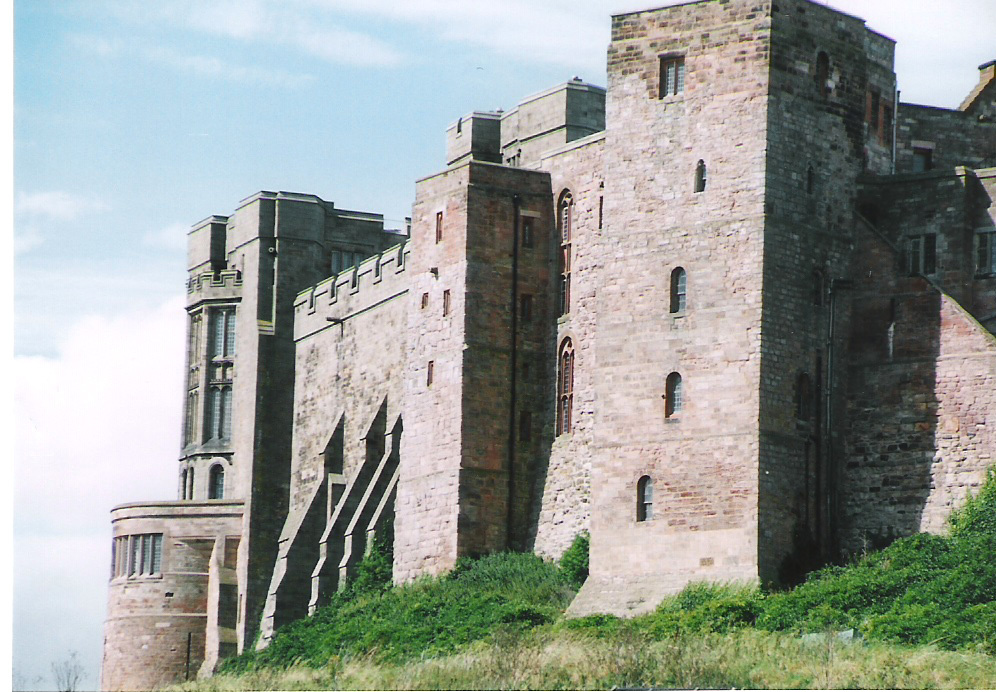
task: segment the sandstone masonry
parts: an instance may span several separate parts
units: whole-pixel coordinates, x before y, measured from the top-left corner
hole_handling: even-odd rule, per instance
[[[946,517],[996,462],[996,92],[993,62],[980,67],[980,82],[956,111],[899,102],[892,42],[859,19],[806,0],[701,0],[613,17],[606,90],[575,79],[530,97],[508,112],[472,112],[446,129],[445,169],[416,183],[412,220],[402,229],[385,229],[380,215],[346,210],[311,195],[260,191],[227,216],[211,216],[193,227],[188,240],[188,368],[176,501],[121,505],[112,512],[114,548],[102,678],[103,689],[148,689],[212,672],[221,659],[252,646],[266,646],[277,628],[311,613],[347,582],[374,539],[393,542],[395,582],[448,571],[461,556],[524,549],[555,559],[585,529],[591,533],[591,573],[570,612],[643,613],[692,579],[789,582],[822,563],[918,531],[943,531]]]

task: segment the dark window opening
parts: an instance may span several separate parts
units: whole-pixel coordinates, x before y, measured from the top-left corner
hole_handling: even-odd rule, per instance
[[[532,319],[533,296],[529,294],[522,294],[520,297],[520,318],[523,323],[529,323]]]
[[[648,476],[642,476],[637,483],[637,506],[636,521],[641,522],[648,521],[653,519],[653,480]]]
[[[807,194],[812,195],[815,190],[815,171],[812,165],[807,167],[806,182],[806,190]]]
[[[437,244],[441,242],[443,238],[443,212],[441,211],[436,213],[435,226],[435,241]]]
[[[665,405],[665,417],[669,418],[679,413],[683,406],[683,388],[681,375],[676,372],[673,372],[668,375],[666,382]]]
[[[908,240],[908,271],[911,276],[919,275],[924,276],[931,275],[936,272],[936,234],[923,234],[925,235],[911,236]]]
[[[829,58],[827,54],[821,51],[817,57],[816,66],[815,81],[818,92],[822,98],[826,98],[829,92],[829,88],[828,83],[830,71]]]
[[[810,377],[804,373],[800,373],[797,379],[796,388],[796,418],[801,421],[809,421],[811,418],[811,412],[812,394]]]
[[[824,273],[819,270],[814,270],[812,276],[812,290],[813,288],[812,301],[815,306],[823,306],[825,299],[825,280]]]
[[[981,232],[977,234],[977,262],[976,273],[980,275],[988,275],[996,273],[996,233],[992,232]]]
[[[521,243],[524,248],[533,248],[533,225],[534,221],[532,217],[522,217],[521,222],[522,222]]]
[[[427,365],[426,386],[430,386],[433,384],[434,376],[434,361],[429,360]]]
[[[683,268],[679,267],[673,270],[671,274],[670,287],[670,313],[684,313],[686,306],[686,296],[687,274]]]
[[[421,309],[427,309],[429,302],[429,294],[426,292],[424,292],[421,297]]]
[[[913,152],[913,173],[919,173],[926,172],[933,169],[932,157],[933,149],[924,147],[914,147]]]
[[[699,160],[696,166],[695,173],[694,192],[697,193],[703,192],[706,188],[707,180],[707,172],[706,165],[703,160]]]
[[[525,442],[529,441],[532,435],[531,426],[531,412],[525,411],[521,411],[519,418],[519,436],[518,438],[520,442]]]
[[[442,312],[443,316],[449,315],[451,306],[451,293],[449,289],[445,289],[443,293],[443,307]]]
[[[222,464],[217,464],[211,467],[209,474],[209,490],[208,499],[224,499],[224,491],[225,473]]]

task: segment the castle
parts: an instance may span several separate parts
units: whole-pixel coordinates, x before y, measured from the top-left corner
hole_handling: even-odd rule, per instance
[[[606,89],[574,80],[530,97],[508,112],[473,112],[446,130],[446,168],[418,182],[410,227],[389,231],[379,215],[345,210],[311,195],[260,192],[242,201],[231,216],[210,216],[189,231],[187,396],[175,501],[127,504],[112,510],[114,550],[102,674],[103,689],[145,689],[211,672],[221,658],[267,642],[277,628],[314,610],[349,579],[374,534],[393,536],[395,582],[446,572],[462,556],[514,549],[557,558],[580,531],[591,531],[591,573],[570,611],[642,613],[692,579],[786,582],[822,561],[918,531],[942,531],[946,516],[996,460],[996,61],[981,66],[980,82],[956,111],[898,102],[893,42],[854,17],[806,0],[701,0],[613,17]]]

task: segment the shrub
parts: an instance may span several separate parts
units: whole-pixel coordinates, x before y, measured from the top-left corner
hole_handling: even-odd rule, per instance
[[[958,536],[968,533],[979,533],[996,534],[996,468],[990,468],[987,473],[987,477],[978,494],[974,496],[970,494],[963,506],[953,512],[949,518],[952,536]]]
[[[560,568],[569,581],[579,588],[588,577],[589,569],[590,535],[585,531],[576,536],[568,550],[563,554],[560,560]]]

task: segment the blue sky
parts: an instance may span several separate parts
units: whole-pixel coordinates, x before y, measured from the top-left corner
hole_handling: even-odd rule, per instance
[[[16,482],[14,492],[14,673],[26,687],[49,687],[49,663],[77,650],[94,687],[99,666],[110,542],[107,511],[123,501],[173,498],[180,424],[186,229],[209,214],[229,214],[240,200],[260,189],[311,192],[346,208],[385,213],[389,224],[400,226],[413,200],[415,179],[442,168],[445,126],[473,109],[512,108],[522,97],[576,76],[603,85],[610,12],[639,9],[646,3],[519,0],[486,3],[451,0],[211,0],[20,0],[14,3],[14,342]],[[996,4],[988,0],[937,0],[933,2],[834,0],[830,5],[865,17],[872,27],[898,40],[897,69],[904,100],[954,108],[977,81],[976,65],[995,58]]]

